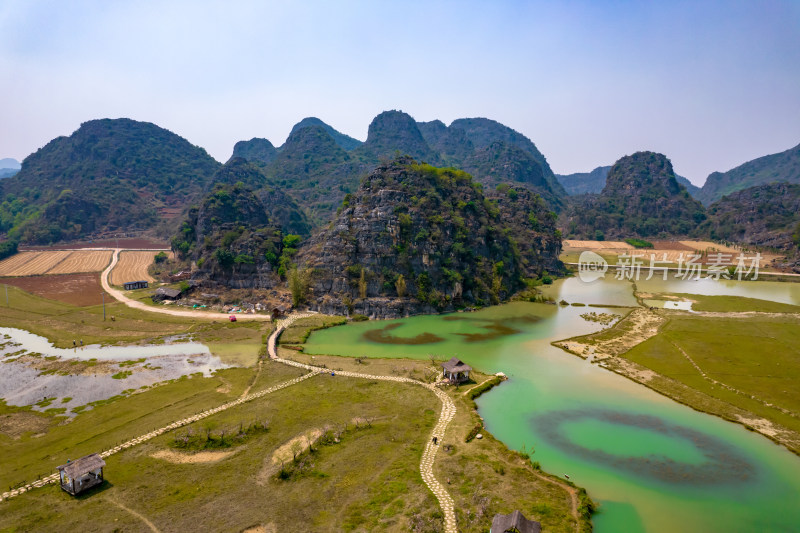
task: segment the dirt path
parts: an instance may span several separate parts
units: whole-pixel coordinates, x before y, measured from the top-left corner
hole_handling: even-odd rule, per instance
[[[130,514],[134,516],[143,522],[155,533],[160,533],[159,529],[148,519],[143,515],[129,508],[121,503],[110,497],[107,498],[107,500],[118,507],[124,510]]]
[[[140,513],[138,513],[129,507],[127,507],[116,500],[112,498],[105,498],[109,501],[124,511],[134,516],[146,524],[150,529],[153,533],[161,533],[158,529],[154,523],[147,519],[147,517]]]
[[[670,340],[670,344],[677,349],[706,381],[739,395],[757,402],[768,408],[775,409],[786,415],[794,418],[798,418],[798,414],[766,401],[721,382],[709,376],[694,360],[685,350]]]
[[[125,296],[123,292],[112,287],[109,282],[109,277],[111,272],[116,265],[119,259],[119,254],[123,249],[115,249],[113,255],[111,262],[101,274],[101,284],[104,290],[114,298],[119,301],[132,308],[144,311],[171,315],[180,317],[197,318],[216,320],[226,319],[227,314],[199,311],[180,310],[151,306]],[[237,320],[248,320],[267,321],[271,320],[271,315],[245,314],[236,314]]]
[[[458,533],[454,508],[454,501],[444,486],[434,477],[433,468],[436,454],[440,446],[433,443],[434,437],[439,444],[443,441],[447,427],[455,415],[456,407],[451,398],[439,388],[410,378],[391,376],[366,374],[348,371],[336,371],[334,375],[374,380],[391,381],[419,385],[433,392],[442,403],[442,409],[438,421],[433,430],[423,452],[420,464],[420,472],[424,482],[436,497],[443,512],[445,523],[445,533]],[[327,370],[278,357],[276,345],[279,334],[297,320],[311,315],[314,313],[301,313],[290,316],[283,320],[279,321],[275,330],[268,339],[268,354],[271,359],[288,365],[306,369],[315,372],[331,372]]]

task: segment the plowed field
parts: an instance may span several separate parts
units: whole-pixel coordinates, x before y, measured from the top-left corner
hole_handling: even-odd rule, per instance
[[[108,265],[112,252],[107,250],[99,251],[31,251],[21,252],[0,262],[0,276],[31,276],[49,274],[59,274],[93,272],[99,272]]]
[[[147,272],[148,267],[152,264],[157,251],[122,251],[119,256],[119,261],[111,273],[111,285],[121,285],[126,282],[144,280],[151,281],[155,281]]]

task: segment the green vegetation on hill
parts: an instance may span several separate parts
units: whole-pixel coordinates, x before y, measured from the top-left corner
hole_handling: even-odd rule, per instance
[[[256,193],[241,182],[233,184],[217,183],[203,200],[199,207],[190,209],[188,216],[172,241],[172,247],[180,260],[193,260],[200,271],[195,277],[203,277],[229,283],[236,279],[237,286],[259,287],[263,288],[275,286],[278,275],[286,276],[300,236],[287,234],[266,210]]]
[[[699,199],[706,205],[713,203],[724,196],[745,188],[778,182],[800,183],[800,144],[786,151],[761,157],[745,163],[724,173],[716,172],[709,175],[700,192]]]
[[[274,160],[277,155],[277,150],[269,140],[261,138],[254,138],[247,141],[239,141],[234,146],[233,153],[231,159],[239,157],[252,162],[258,162],[266,164]]]
[[[25,159],[22,170],[15,176],[0,182],[0,230],[27,243],[46,243],[79,238],[110,231],[149,230],[168,219],[162,213],[162,208],[181,209],[203,191],[219,164],[202,149],[192,145],[180,137],[153,124],[124,119],[88,121],[69,137],[58,137]]]
[[[480,182],[489,190],[493,189],[502,184],[520,186],[527,188],[538,193],[553,210],[560,211],[564,206],[564,194],[560,186],[556,189],[552,188],[551,181],[545,177],[545,173],[540,163],[530,154],[517,146],[504,141],[496,141],[484,147],[477,150],[463,161],[462,168],[474,176],[482,176]]]
[[[307,117],[302,120],[293,127],[290,135],[299,129],[310,126],[320,126],[327,132],[342,149],[349,151],[360,146],[362,142],[338,131],[318,118],[314,117]]]
[[[556,175],[556,177],[570,196],[591,193],[600,193],[603,189],[605,185],[607,176],[612,167],[610,166],[600,166],[588,173],[575,173],[567,175]],[[691,183],[686,177],[675,174],[677,182],[684,186],[693,198],[698,199],[700,188]]]
[[[499,183],[522,186],[542,196],[554,210],[561,210],[565,194],[543,157],[532,142],[521,134],[496,122],[486,119],[462,119],[447,127],[440,121],[417,123],[411,116],[399,111],[388,111],[378,115],[370,124],[367,141],[363,143],[342,134],[317,118],[307,118],[295,125],[285,144],[275,150],[267,141],[259,139],[237,143],[233,154],[259,164],[272,185],[284,191],[300,205],[316,228],[328,224],[346,195],[356,189],[362,177],[377,165],[402,155],[409,155],[420,161],[435,165],[446,165],[471,172],[475,180],[493,189]]]
[[[781,247],[792,244],[792,236],[800,221],[800,184],[774,183],[747,188],[724,197],[712,204],[708,209],[708,219],[698,229],[698,233],[705,234],[714,239],[740,242],[745,244]]]
[[[503,300],[521,288],[527,271],[543,272],[545,265],[556,265],[560,243],[549,212],[543,204],[528,193],[519,198],[520,218],[502,216],[500,206],[484,196],[482,187],[463,171],[417,163],[409,158],[401,158],[391,163],[381,165],[366,178],[356,192],[346,197],[339,215],[329,227],[318,234],[300,251],[299,264],[312,271],[313,304],[327,312],[342,313],[355,310],[366,315],[377,313],[388,316],[427,309],[440,310],[469,305],[483,305]],[[530,242],[518,243],[513,236],[523,234]],[[369,303],[374,298],[389,299],[379,304]],[[511,226],[515,223],[524,224],[528,230]],[[512,207],[507,196],[502,205]],[[521,247],[525,248],[526,266]]]
[[[665,156],[651,152],[637,152],[616,162],[609,172],[604,189],[599,195],[587,195],[576,199],[562,218],[561,223],[566,236],[602,240],[634,236],[647,238],[654,237],[686,236],[706,217],[704,206],[691,197],[686,189],[677,182],[671,163]]]

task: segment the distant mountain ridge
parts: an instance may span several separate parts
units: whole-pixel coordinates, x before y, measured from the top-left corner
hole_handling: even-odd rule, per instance
[[[19,170],[21,168],[21,164],[15,159],[11,158],[4,158],[0,160],[0,169],[15,169]]]
[[[233,155],[260,164],[264,173],[274,185],[281,187],[306,211],[314,225],[319,226],[328,222],[346,195],[356,189],[361,179],[377,165],[404,154],[435,166],[450,166],[471,172],[475,180],[489,188],[505,183],[526,188],[541,195],[552,209],[559,211],[565,206],[566,192],[557,180],[544,157],[527,137],[495,121],[483,118],[457,119],[449,127],[440,121],[418,122],[402,111],[393,110],[380,113],[370,123],[366,142],[362,143],[343,134],[316,118],[305,118],[293,127],[291,133],[284,144],[272,150],[272,144],[264,139],[254,139],[237,143]]]
[[[0,160],[0,179],[11,177],[17,173],[21,167],[20,163],[16,160],[12,158],[5,158]]]
[[[786,151],[761,157],[747,162],[726,172],[715,172],[709,175],[700,192],[698,197],[705,205],[709,205],[724,196],[749,187],[765,184],[781,182],[800,183],[800,144]]]
[[[610,166],[601,166],[587,173],[575,173],[567,175],[556,175],[556,177],[570,196],[591,193],[600,193],[605,185],[607,176],[612,167]],[[700,188],[691,183],[687,178],[676,174],[676,180],[685,187],[694,198],[698,199]]]

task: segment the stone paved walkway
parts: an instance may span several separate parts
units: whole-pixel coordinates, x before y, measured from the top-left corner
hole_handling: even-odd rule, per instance
[[[438,421],[424,449],[420,465],[420,472],[424,482],[436,497],[445,516],[445,533],[457,533],[457,528],[454,507],[454,501],[446,489],[434,476],[433,469],[435,457],[440,445],[432,443],[434,436],[439,444],[443,441],[447,427],[452,420],[456,412],[456,406],[450,397],[436,386],[405,377],[367,374],[349,371],[335,371],[335,375],[339,376],[406,383],[422,386],[435,394],[442,403],[442,410]],[[290,316],[278,322],[277,327],[268,339],[268,353],[271,359],[281,363],[309,370],[313,372],[332,372],[329,370],[277,357],[277,340],[283,330],[287,328],[295,321],[312,315],[312,313],[303,313]]]
[[[283,382],[261,391],[256,392],[189,417],[174,422],[168,425],[132,439],[110,449],[99,453],[101,457],[106,458],[112,455],[147,441],[162,434],[192,423],[225,410],[262,397],[266,395],[298,383],[320,373],[320,369],[314,368],[311,372],[294,379]],[[59,474],[56,473],[11,491],[0,494],[0,502],[36,488],[59,481]]]

